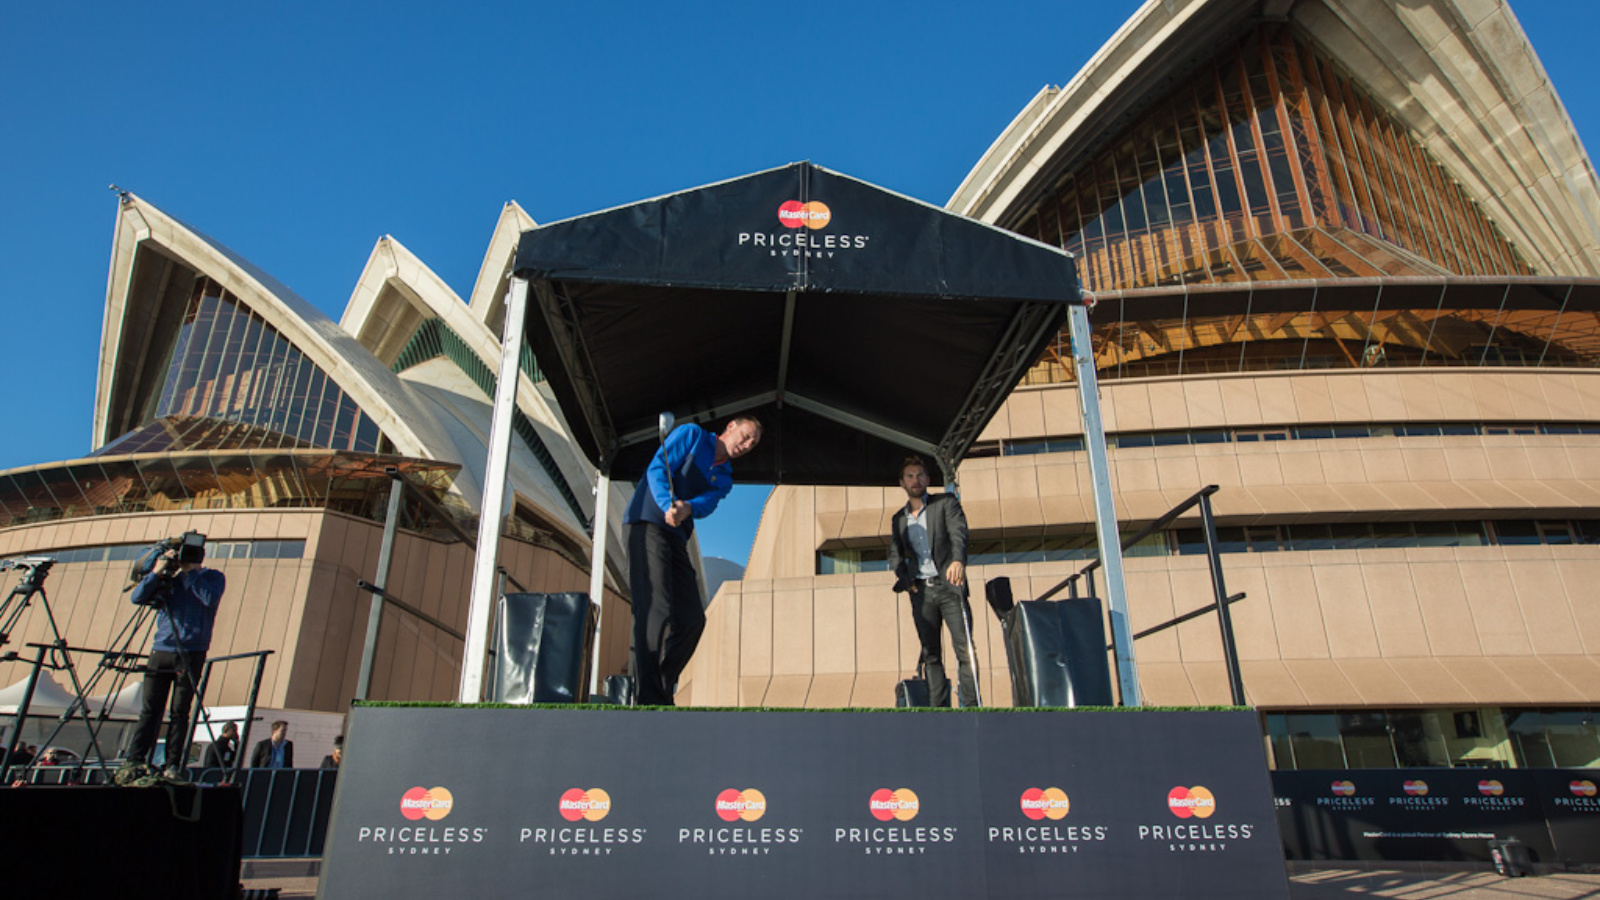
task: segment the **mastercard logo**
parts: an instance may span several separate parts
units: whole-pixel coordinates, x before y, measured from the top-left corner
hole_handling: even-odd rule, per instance
[[[883,821],[894,819],[902,821],[910,821],[919,813],[920,803],[917,795],[909,789],[900,789],[892,791],[885,789],[879,789],[873,793],[869,799],[869,810],[876,819]]]
[[[1216,802],[1212,793],[1204,786],[1187,787],[1177,786],[1169,792],[1167,800],[1169,811],[1179,818],[1209,818],[1216,810]]]
[[[574,788],[563,793],[558,802],[558,809],[562,817],[569,821],[576,821],[580,819],[591,821],[600,821],[608,815],[611,807],[611,800],[607,792],[598,788],[583,790]]]
[[[778,209],[778,219],[783,226],[791,229],[805,227],[814,230],[824,229],[831,221],[831,212],[828,206],[818,201],[805,203],[795,200],[784,202]]]
[[[1597,792],[1596,784],[1590,780],[1576,780],[1569,783],[1569,789],[1575,796],[1584,797],[1592,797],[1596,796]]]
[[[1354,783],[1348,780],[1332,781],[1331,788],[1332,793],[1338,796],[1350,796],[1354,794],[1356,789]]]
[[[1047,789],[1030,788],[1021,795],[1020,804],[1022,813],[1030,819],[1037,820],[1048,818],[1052,820],[1058,820],[1069,814],[1070,802],[1066,794],[1058,788],[1052,787]]]
[[[400,803],[401,814],[407,819],[414,820],[425,818],[432,820],[440,820],[448,816],[453,807],[453,798],[450,792],[441,786],[427,789],[418,786],[406,791],[402,796]]]
[[[768,803],[760,791],[753,789],[741,790],[727,789],[718,795],[715,802],[715,809],[718,816],[724,820],[732,822],[736,820],[753,821],[759,820],[765,813]]]
[[[1406,794],[1413,796],[1424,796],[1428,793],[1429,788],[1426,782],[1421,780],[1408,780],[1403,783],[1403,788]]]
[[[1487,779],[1479,782],[1477,787],[1480,793],[1486,796],[1500,796],[1504,791],[1504,785],[1498,780]]]

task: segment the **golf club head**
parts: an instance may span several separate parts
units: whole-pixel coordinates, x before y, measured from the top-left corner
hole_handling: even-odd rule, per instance
[[[658,420],[658,431],[660,440],[664,442],[669,434],[675,426],[675,417],[673,413],[669,412],[660,412]]]

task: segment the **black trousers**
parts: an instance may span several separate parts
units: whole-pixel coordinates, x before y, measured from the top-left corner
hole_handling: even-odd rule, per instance
[[[689,558],[687,544],[674,530],[648,522],[633,523],[629,537],[630,566],[633,612],[633,646],[638,687],[636,699],[637,705],[672,705],[672,695],[679,677],[691,659],[706,625],[696,572]]]
[[[165,758],[167,765],[183,766],[187,764],[188,725],[191,708],[206,655],[206,651],[186,651],[182,656],[172,651],[153,650],[148,657],[144,681],[141,712],[128,753],[129,761],[148,763],[153,749],[163,710],[168,704],[170,694],[169,720],[166,733]]]
[[[971,611],[965,592],[940,577],[915,582],[916,590],[908,592],[913,619],[922,648],[920,660],[923,675],[929,683],[931,704],[936,708],[948,705],[949,698],[945,672],[942,662],[942,644],[941,625],[948,628],[958,664],[959,698],[961,707],[977,707],[977,683],[967,639]]]

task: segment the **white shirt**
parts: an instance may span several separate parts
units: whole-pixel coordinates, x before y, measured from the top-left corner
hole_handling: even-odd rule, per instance
[[[906,507],[906,534],[908,542],[918,561],[918,578],[925,580],[938,577],[939,573],[932,556],[929,534],[926,525],[926,516],[929,506],[926,495],[921,508],[917,513],[912,511],[910,501]]]

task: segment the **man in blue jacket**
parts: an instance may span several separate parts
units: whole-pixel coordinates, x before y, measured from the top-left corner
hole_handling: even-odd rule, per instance
[[[624,521],[631,526],[629,541],[637,704],[642,705],[671,705],[677,679],[692,657],[706,623],[696,572],[689,558],[687,544],[693,532],[693,519],[709,516],[733,486],[730,461],[752,450],[761,439],[762,425],[753,416],[732,419],[719,435],[691,423],[675,428],[654,455],[627,508]]]
[[[143,683],[143,704],[128,753],[127,763],[119,773],[119,783],[145,775],[164,707],[171,696],[165,748],[166,776],[181,779],[185,770],[190,709],[211,641],[216,612],[226,586],[223,573],[203,566],[204,546],[186,546],[163,553],[162,562],[140,581],[131,594],[132,603],[156,607],[157,625]]]

